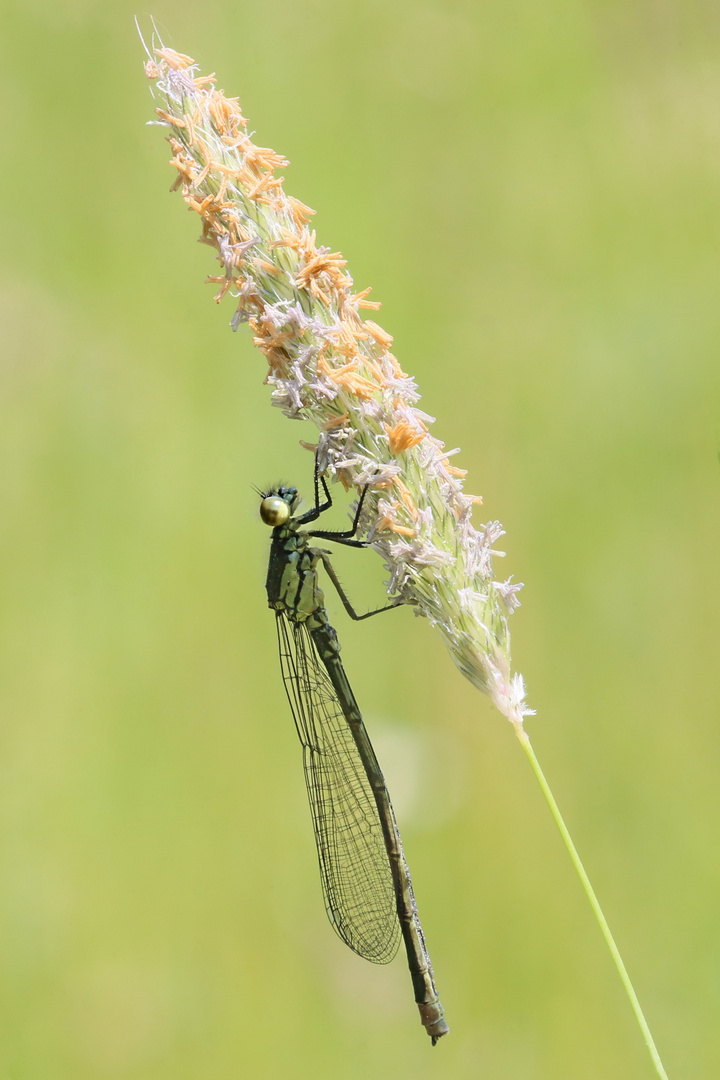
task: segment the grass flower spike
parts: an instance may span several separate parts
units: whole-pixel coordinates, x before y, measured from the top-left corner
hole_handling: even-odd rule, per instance
[[[490,698],[511,724],[523,745],[599,925],[640,1028],[658,1078],[668,1078],[614,938],[524,728],[522,719],[528,714],[522,677],[512,673],[508,617],[518,605],[518,584],[494,578],[493,559],[503,554],[494,548],[504,531],[496,520],[475,529],[470,518],[480,499],[463,492],[464,471],[450,463],[455,454],[429,432],[433,419],[417,407],[419,391],[391,351],[393,339],[374,319],[360,317],[363,311],[375,312],[381,305],[369,299],[370,290],[356,291],[341,254],[319,245],[310,224],[314,211],[283,191],[283,178],[275,174],[288,163],[280,154],[254,144],[237,101],[216,88],[214,75],[201,76],[192,58],[162,46],[147,55],[146,72],[161,103],[154,122],[168,129],[177,189],[202,222],[202,240],[215,250],[221,272],[210,277],[218,304],[228,295],[236,301],[231,328],[247,323],[267,361],[272,400],[288,417],[312,421],[320,431],[317,448],[320,470],[336,477],[347,489],[368,487],[360,525],[390,570],[389,593],[410,604],[439,629],[459,670]]]
[[[389,592],[409,603],[439,629],[460,671],[490,697],[523,739],[522,719],[527,713],[522,676],[512,674],[507,619],[517,605],[519,585],[495,579],[493,571],[494,546],[504,531],[495,520],[476,530],[470,519],[474,505],[482,500],[463,493],[464,472],[449,462],[454,453],[428,431],[434,419],[417,408],[418,389],[391,351],[393,338],[373,320],[360,318],[362,309],[377,310],[380,304],[368,299],[369,289],[356,293],[342,255],[318,244],[309,223],[314,212],[283,191],[283,179],[275,173],[288,163],[278,154],[251,141],[239,104],[216,87],[214,76],[200,76],[192,58],[159,47],[145,66],[162,102],[156,121],[168,128],[177,188],[202,221],[202,240],[215,249],[222,272],[207,279],[217,287],[215,299],[236,298],[232,329],[246,322],[269,365],[266,381],[272,387],[272,402],[289,417],[311,420],[320,430],[319,449],[321,465],[348,487],[369,485],[362,525],[390,571]]]

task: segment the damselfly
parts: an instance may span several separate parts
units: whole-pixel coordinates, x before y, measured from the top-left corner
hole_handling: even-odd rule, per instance
[[[310,537],[358,548],[368,545],[356,537],[367,487],[361,493],[351,529],[339,533],[304,529],[333,505],[328,486],[315,465],[314,508],[301,515],[295,515],[300,500],[296,488],[282,486],[262,494],[260,518],[273,529],[266,589],[270,608],[275,610],[283,680],[303,750],[305,776],[313,822],[326,909],[332,925],[343,941],[359,955],[375,963],[387,963],[395,956],[402,935],[422,1024],[434,1043],[449,1030],[437,992],[399,832],[387,788],[339,655],[340,647],[336,632],[329,622],[317,574],[321,561],[349,616],[357,621],[397,606],[392,604],[360,616],[353,610],[325,550],[310,545]],[[325,499],[320,503],[319,482]]]

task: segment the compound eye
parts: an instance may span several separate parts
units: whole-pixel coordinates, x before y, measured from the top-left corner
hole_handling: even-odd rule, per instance
[[[290,519],[290,509],[286,501],[278,496],[270,496],[263,499],[260,506],[260,514],[261,518],[265,524],[272,527],[276,527],[284,524]]]

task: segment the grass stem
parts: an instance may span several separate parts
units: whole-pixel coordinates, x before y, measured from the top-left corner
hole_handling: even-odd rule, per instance
[[[669,1080],[638,998],[606,918],[554,797],[527,735],[523,731],[520,739],[562,838],[600,928],[632,1008],[657,1074],[663,1080]]]

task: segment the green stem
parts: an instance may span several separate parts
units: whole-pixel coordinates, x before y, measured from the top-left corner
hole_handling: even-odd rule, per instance
[[[582,885],[600,928],[632,1008],[657,1074],[663,1080],[668,1078],[637,996],[611,931],[594,890],[543,772],[525,732],[518,731],[518,736],[524,748]]]

